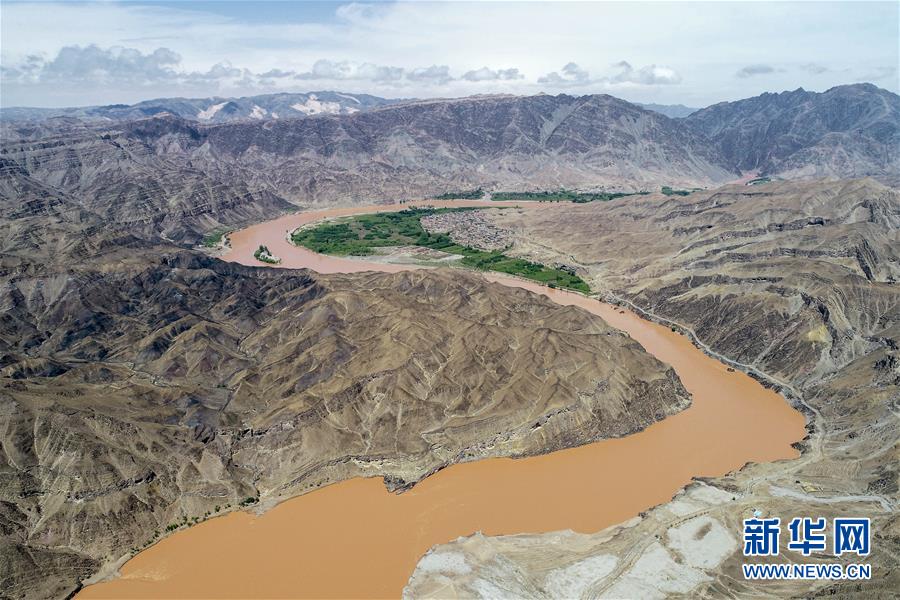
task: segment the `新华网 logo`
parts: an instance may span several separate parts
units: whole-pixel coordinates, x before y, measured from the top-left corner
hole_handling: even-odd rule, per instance
[[[866,518],[834,518],[830,530],[826,518],[796,517],[789,522],[787,528],[788,540],[786,549],[808,556],[828,553],[829,531],[831,540],[831,554],[836,557],[851,554],[860,557],[870,556],[871,548],[870,520]],[[786,563],[782,564],[743,564],[744,578],[751,579],[867,579],[871,577],[871,566],[867,564],[851,564],[827,563],[807,564]],[[781,538],[781,519],[776,517],[766,518],[756,517],[743,520],[743,554],[747,557],[766,557],[779,555]]]

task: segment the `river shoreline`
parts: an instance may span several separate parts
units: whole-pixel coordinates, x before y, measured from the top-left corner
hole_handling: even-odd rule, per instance
[[[521,459],[492,458],[454,464],[423,480],[402,495],[390,494],[379,481],[371,478],[352,478],[283,501],[258,518],[242,511],[218,517],[165,539],[136,556],[122,568],[123,578],[88,588],[78,597],[142,597],[176,595],[192,596],[212,583],[201,574],[180,572],[171,558],[214,551],[217,538],[268,527],[276,537],[260,538],[257,551],[275,552],[286,540],[277,538],[290,527],[305,537],[320,525],[314,517],[316,506],[327,515],[332,503],[383,505],[384,517],[397,519],[397,525],[420,513],[433,515],[434,505],[453,499],[464,508],[427,535],[391,548],[405,550],[385,568],[368,572],[341,546],[337,565],[320,565],[330,576],[315,584],[306,581],[302,596],[355,595],[396,598],[412,568],[397,567],[398,560],[409,567],[432,545],[472,532],[470,523],[488,523],[476,529],[487,534],[521,533],[557,530],[598,531],[666,501],[693,479],[720,476],[751,463],[796,458],[796,445],[806,434],[805,419],[782,398],[742,372],[732,372],[697,346],[692,336],[678,334],[622,309],[574,292],[549,289],[527,280],[489,274],[486,279],[540,293],[560,304],[575,305],[601,316],[612,326],[624,330],[659,359],[672,365],[694,398],[692,407],[631,435]],[[233,233],[232,249],[222,258],[257,265],[245,250],[264,239],[284,261],[275,267],[325,268],[325,272],[376,270],[396,272],[408,266],[325,257],[291,246],[274,248],[273,238],[290,245],[278,231],[295,220],[308,224],[322,212],[294,214]],[[717,438],[717,428],[736,424],[765,431],[768,418],[782,423],[782,428],[768,439],[772,448],[734,432]],[[542,514],[503,515],[503,508],[528,495],[546,495],[546,506],[539,507]],[[341,527],[349,529],[348,541],[371,533],[375,548],[388,530],[376,535],[379,525],[364,520],[352,525],[340,519]],[[730,386],[737,397],[755,400],[763,410],[759,414],[738,402],[719,415],[714,404]],[[567,487],[587,500],[588,506],[575,505],[572,519],[558,518],[565,510],[556,496]],[[519,495],[491,491],[497,497],[486,502],[469,487],[489,485],[506,478]],[[635,496],[623,504],[609,497],[608,487],[586,485],[581,479],[593,470],[624,495]],[[726,449],[717,447],[712,457],[701,445],[691,449],[697,435],[707,435],[710,448],[717,444],[747,445],[737,454],[725,457]],[[343,586],[332,577],[342,571],[365,580],[363,587]],[[408,208],[404,206],[339,209],[344,215]],[[333,538],[347,532],[323,529],[317,543],[340,546]],[[540,489],[532,489],[518,480],[522,472],[529,481],[547,479]],[[717,381],[712,392],[692,368]],[[215,590],[217,596],[241,593],[233,586]],[[308,547],[288,547],[314,561]],[[689,468],[669,455],[681,453],[685,461],[695,461]],[[233,566],[253,572],[257,572],[244,562]],[[275,576],[291,577],[289,573],[275,570]],[[587,498],[601,501],[602,511]],[[659,462],[674,462],[661,470]],[[181,539],[181,551],[171,547]],[[484,203],[449,203],[454,206]],[[556,470],[566,475],[560,481]],[[657,478],[648,474],[658,469]]]

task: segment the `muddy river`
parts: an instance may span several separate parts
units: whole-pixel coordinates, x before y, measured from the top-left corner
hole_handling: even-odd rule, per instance
[[[491,459],[450,466],[402,494],[391,494],[377,478],[347,480],[284,502],[260,516],[239,511],[200,524],[169,537],[128,561],[121,569],[121,578],[84,588],[78,598],[298,598],[398,598],[418,559],[432,546],[479,531],[493,535],[568,529],[593,533],[667,500],[694,477],[720,476],[751,461],[759,462],[793,458],[799,453],[790,445],[804,437],[804,418],[781,397],[741,372],[731,372],[721,363],[699,352],[685,337],[612,306],[573,293],[549,289],[517,279],[491,275],[492,280],[547,295],[558,304],[575,305],[596,314],[627,333],[658,359],[672,366],[693,398],[693,406],[636,434],[526,459]],[[404,208],[397,206],[339,209],[291,215],[233,233],[227,260],[259,265],[251,255],[261,242],[283,260],[281,267],[308,267],[326,273],[368,270],[396,271],[407,267],[323,256],[292,246],[285,238],[286,231],[324,217]],[[476,202],[453,202],[454,206],[480,204]]]

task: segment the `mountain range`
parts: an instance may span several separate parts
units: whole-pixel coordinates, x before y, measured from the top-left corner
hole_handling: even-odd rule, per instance
[[[167,113],[186,119],[216,123],[252,119],[302,118],[319,114],[349,114],[405,101],[362,94],[345,93],[332,91],[318,91],[306,93],[279,93],[242,97],[177,98],[158,98],[131,104],[116,104],[97,106],[53,108],[23,107],[0,108],[0,121],[13,122],[36,121],[69,117],[90,120],[132,120]],[[636,103],[641,107],[674,118],[685,117],[699,110],[679,104],[673,105]]]
[[[683,122],[713,141],[722,156],[732,168],[744,171],[757,171],[790,179],[807,177],[872,175],[885,177],[896,183],[900,169],[900,97],[870,83],[834,87],[821,94],[801,89],[777,94],[768,93],[741,101],[720,103],[692,113]]]
[[[671,118],[679,118],[686,117],[700,109],[681,105],[683,104],[668,105],[652,103],[638,103],[638,105],[645,109],[657,112]]]
[[[304,93],[280,93],[234,98],[213,97],[205,98],[161,98],[144,101],[134,104],[115,104],[99,106],[55,108],[13,107],[0,109],[0,121],[16,122],[68,117],[82,119],[102,121],[118,121],[139,119],[167,113],[186,119],[212,123],[251,119],[257,120],[287,118],[299,118],[321,114],[349,114],[395,103],[399,101],[363,94],[356,94],[327,91]]]
[[[73,118],[4,123],[0,165],[0,201],[8,215],[40,214],[46,211],[87,211],[134,234],[154,232],[176,242],[195,243],[209,230],[241,224],[311,203],[367,203],[414,199],[474,189],[522,191],[565,187],[586,190],[654,191],[663,186],[701,188],[736,180],[748,173],[773,178],[873,176],[888,184],[900,182],[900,97],[868,84],[837,87],[820,94],[799,90],[714,105],[677,120],[608,95],[475,96],[470,98],[409,101],[373,108],[369,98],[370,108],[349,114],[326,114],[290,119],[250,119],[212,124],[176,116],[170,112],[136,120],[98,121]]]

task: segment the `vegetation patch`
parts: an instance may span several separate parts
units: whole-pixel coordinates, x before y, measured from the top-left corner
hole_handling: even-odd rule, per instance
[[[271,264],[277,264],[281,262],[281,258],[272,255],[267,246],[260,245],[254,253],[254,257],[259,261]]]
[[[673,195],[681,196],[686,196],[699,189],[700,188],[696,188],[692,190],[684,190],[674,189],[668,186],[663,186],[661,189],[661,193],[668,196],[675,196]]]
[[[446,233],[428,233],[419,223],[422,217],[443,212],[469,210],[475,210],[468,208],[446,209],[412,208],[397,212],[360,215],[297,230],[291,236],[293,243],[320,253],[347,256],[363,256],[372,254],[374,248],[398,246],[419,246],[462,256],[461,263],[466,266],[480,270],[500,272],[519,276],[555,287],[572,289],[586,293],[590,291],[588,285],[577,275],[522,259],[507,256],[501,251],[485,251],[460,245],[454,242]]]
[[[584,193],[562,189],[555,191],[509,192],[495,192],[490,199],[498,201],[523,201],[556,202],[565,201],[577,203],[584,203],[596,201],[608,201],[623,197],[635,195],[645,195],[649,192],[626,193],[622,192],[594,192]]]
[[[755,185],[772,182],[771,178],[767,177],[759,177],[748,181],[745,185]]]
[[[208,247],[210,248],[218,246],[222,241],[223,237],[232,231],[229,229],[222,229],[220,230],[215,230],[209,233],[203,238],[202,243],[204,247]]]
[[[473,190],[452,192],[445,193],[432,197],[436,200],[448,200],[461,199],[470,200],[479,199],[484,196],[484,191],[481,187]]]

